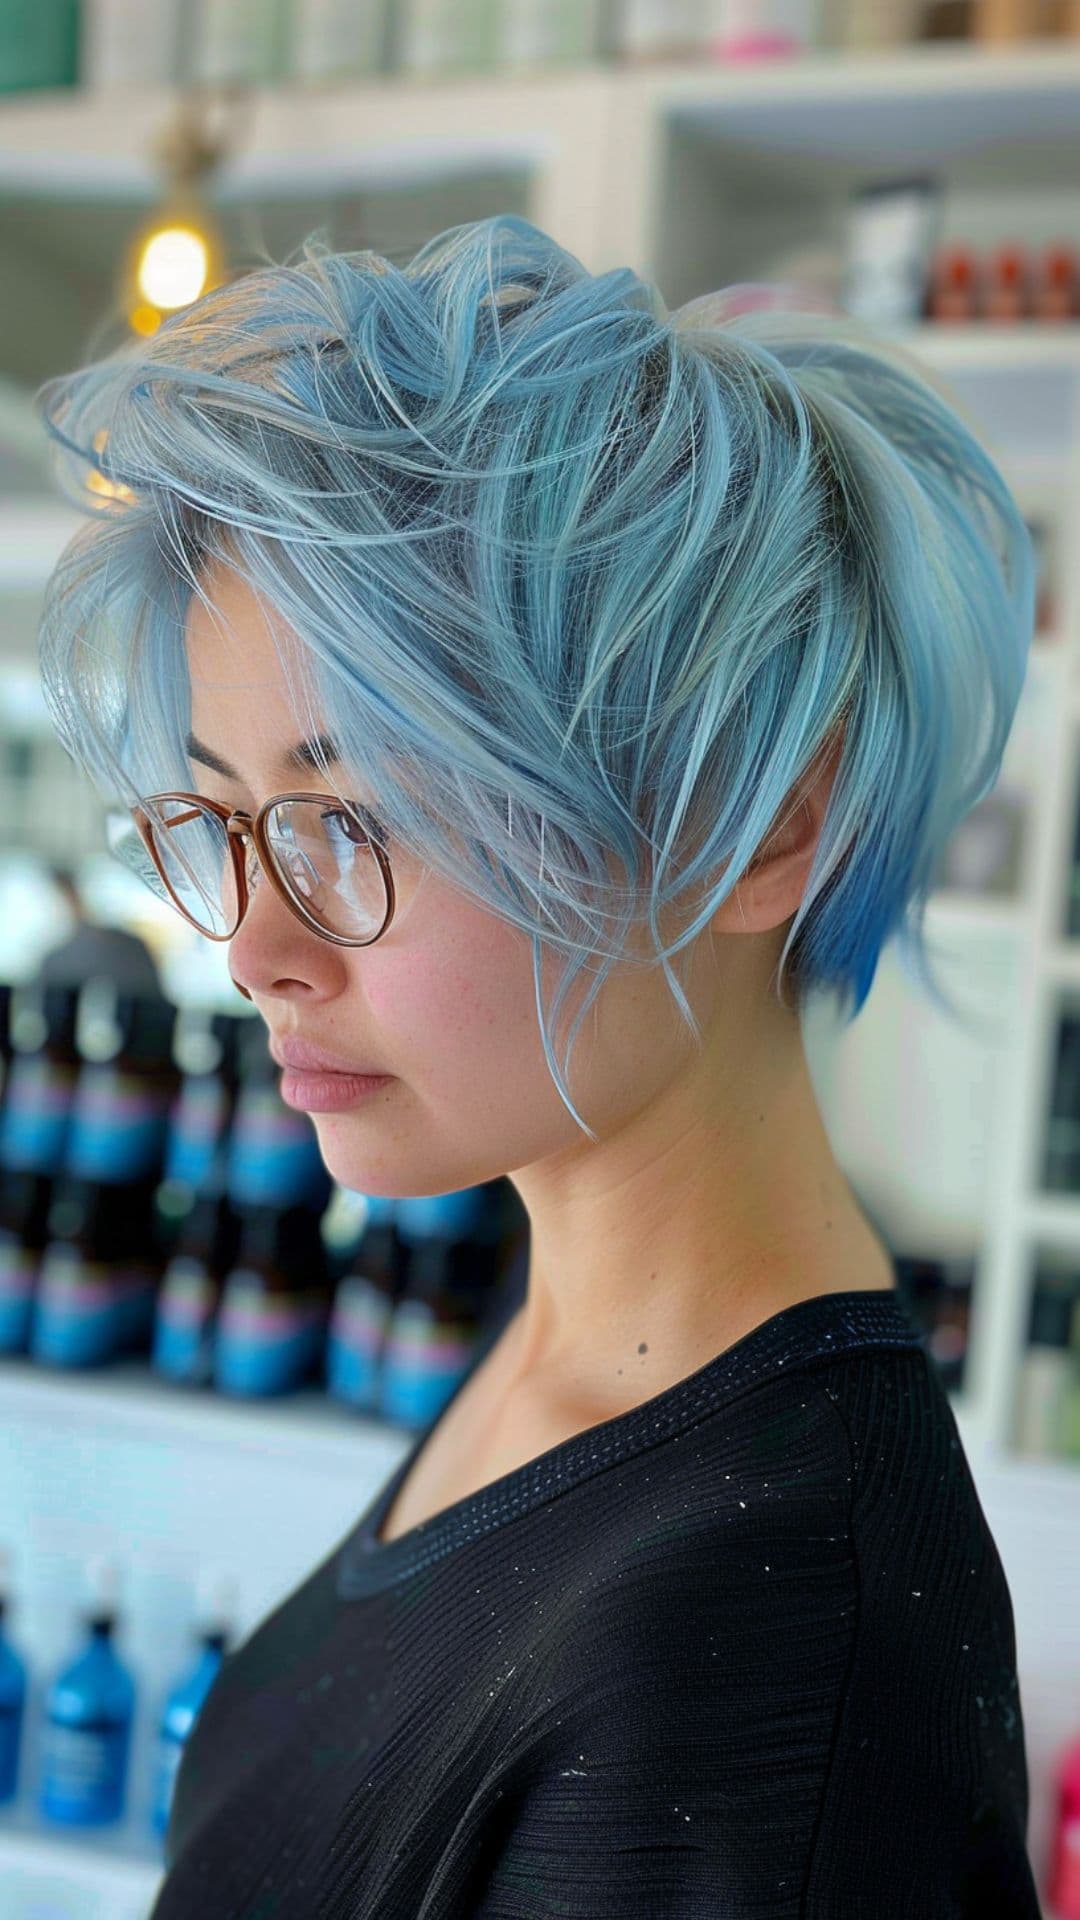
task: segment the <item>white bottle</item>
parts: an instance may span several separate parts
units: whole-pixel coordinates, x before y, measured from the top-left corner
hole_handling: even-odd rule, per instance
[[[302,84],[341,84],[378,75],[384,70],[388,4],[392,0],[295,0],[292,69],[295,79]]]
[[[276,85],[291,78],[291,24],[292,0],[194,0],[195,26],[190,45],[190,71],[186,77],[201,85]]]
[[[710,25],[710,0],[623,0],[616,30],[618,57],[631,62],[690,57],[708,38]]]
[[[714,0],[709,43],[715,58],[757,58],[788,54],[822,45],[827,28],[825,10],[818,0]]]
[[[598,57],[599,0],[502,0],[499,25],[498,65],[510,72],[569,63],[590,63]]]
[[[125,87],[172,85],[179,78],[179,41],[183,0],[155,0],[151,6],[144,0],[83,0],[79,64],[81,85],[96,92]]]
[[[397,0],[401,9],[397,58],[404,73],[434,77],[447,73],[478,71],[495,65],[498,44],[498,0]]]

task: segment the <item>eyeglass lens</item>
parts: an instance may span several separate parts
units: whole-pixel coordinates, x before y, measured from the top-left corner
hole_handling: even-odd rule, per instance
[[[372,939],[385,920],[388,902],[382,869],[363,827],[346,811],[316,800],[278,801],[266,817],[267,836],[276,869],[289,895],[328,932],[360,940]],[[240,923],[235,878],[225,822],[219,815],[183,799],[158,800],[149,819],[155,846],[175,900],[204,932],[220,937],[230,937]],[[249,889],[258,884],[257,860],[249,841],[247,848]],[[112,850],[130,858],[126,843]],[[143,867],[151,865],[143,850]]]

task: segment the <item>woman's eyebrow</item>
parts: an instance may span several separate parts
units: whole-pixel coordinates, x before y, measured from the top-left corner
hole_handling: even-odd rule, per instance
[[[301,741],[284,753],[279,763],[283,767],[319,770],[324,762],[339,762],[340,756],[328,735],[323,734],[313,741]],[[185,738],[185,749],[189,757],[225,777],[239,780],[241,777],[235,769],[212,749],[199,740],[192,731]]]

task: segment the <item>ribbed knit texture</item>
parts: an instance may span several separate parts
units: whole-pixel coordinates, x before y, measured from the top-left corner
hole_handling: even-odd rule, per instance
[[[896,1295],[885,1289],[831,1293],[787,1307],[683,1380],[631,1410],[569,1439],[384,1545],[373,1536],[435,1420],[347,1536],[225,1661],[181,1761],[166,1849],[168,1870],[150,1920],[757,1920],[1039,1920],[1026,1843],[1028,1783],[1010,1594],[940,1378]]]

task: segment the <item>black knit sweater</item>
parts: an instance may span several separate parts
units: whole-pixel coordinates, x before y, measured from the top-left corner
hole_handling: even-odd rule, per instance
[[[385,1544],[373,1536],[433,1422],[347,1536],[225,1661],[189,1741],[177,1779],[162,1886],[150,1920],[652,1920],[1039,1920],[1026,1843],[1028,1783],[1010,1594],[938,1372],[893,1291],[836,1291],[789,1306],[653,1399],[564,1441]]]

